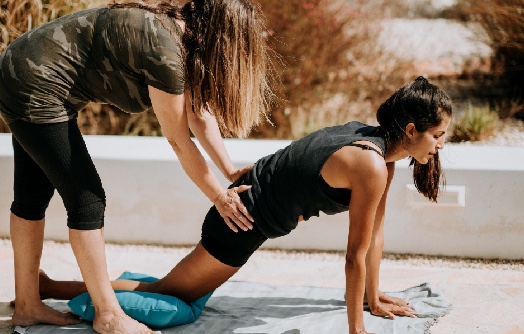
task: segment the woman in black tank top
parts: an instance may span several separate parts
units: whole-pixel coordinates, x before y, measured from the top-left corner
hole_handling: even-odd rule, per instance
[[[190,302],[214,290],[235,273],[265,240],[289,233],[301,219],[307,219],[320,211],[330,214],[349,211],[350,222],[345,269],[346,277],[346,298],[349,328],[349,334],[367,334],[363,320],[363,300],[367,301],[373,315],[392,318],[396,315],[413,316],[414,310],[403,300],[386,295],[379,290],[379,270],[383,244],[383,227],[387,193],[393,177],[395,161],[408,157],[412,159],[415,183],[419,191],[430,200],[437,201],[441,173],[438,152],[443,147],[452,112],[451,100],[446,93],[420,76],[394,93],[379,109],[377,115],[380,126],[375,127],[355,122],[323,129],[294,142],[286,148],[259,160],[248,174],[231,186],[246,184],[253,186],[241,197],[255,219],[253,229],[236,233],[223,224],[220,215],[214,207],[207,213],[202,230],[202,239],[195,249],[166,276],[156,283],[137,285],[131,281],[112,281],[114,289],[123,290],[127,289],[170,294]],[[49,297],[66,299],[74,297],[85,289],[81,284],[45,280],[46,289],[51,292]]]

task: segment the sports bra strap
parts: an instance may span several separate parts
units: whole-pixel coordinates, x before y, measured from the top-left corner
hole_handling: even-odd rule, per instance
[[[354,146],[359,147],[366,150],[372,150],[376,152],[381,156],[383,156],[382,153],[373,147],[365,144],[352,143],[347,146]]]

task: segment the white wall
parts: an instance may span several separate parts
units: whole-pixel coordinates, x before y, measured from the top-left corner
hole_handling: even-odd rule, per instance
[[[439,204],[430,204],[412,188],[411,172],[406,161],[399,162],[389,196],[385,229],[386,238],[385,251],[390,252],[447,255],[470,257],[520,259],[524,257],[524,147],[494,147],[448,144],[442,153],[442,162],[446,173],[447,191]],[[102,179],[107,195],[106,225],[105,232],[107,241],[123,243],[193,244],[199,241],[201,223],[211,204],[185,174],[165,139],[158,137],[85,136],[86,142]],[[345,250],[348,225],[348,213],[332,216],[322,216],[302,223],[290,235],[266,242],[266,248]],[[13,163],[10,134],[0,134],[0,237],[9,237],[9,209],[12,198]],[[226,146],[237,167],[244,166],[287,145],[289,141],[263,140],[226,140]],[[56,192],[46,215],[46,239],[67,240],[66,215],[60,198]],[[224,178],[219,177],[224,186],[228,184]]]

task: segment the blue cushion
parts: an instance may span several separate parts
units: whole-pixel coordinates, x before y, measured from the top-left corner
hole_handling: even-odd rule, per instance
[[[189,304],[175,297],[156,293],[117,290],[115,293],[118,301],[124,312],[131,317],[153,328],[161,328],[187,324],[196,321],[200,315],[207,301],[213,293],[211,292],[204,296]],[[86,292],[70,300],[68,305],[74,313],[87,320],[93,321],[95,314],[94,306],[88,293]],[[137,273],[124,272],[118,279],[134,280],[144,282],[155,282],[157,278]]]

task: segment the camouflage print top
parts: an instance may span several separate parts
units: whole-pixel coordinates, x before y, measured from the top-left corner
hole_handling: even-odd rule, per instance
[[[77,114],[89,101],[112,104],[128,112],[140,112],[152,107],[148,92],[148,85],[173,94],[182,94],[184,90],[184,65],[179,42],[182,31],[173,20],[139,9],[111,9],[103,7],[74,13],[42,25],[16,39],[0,55],[0,112],[7,124],[19,119],[34,123],[53,123],[65,121],[75,118]]]

